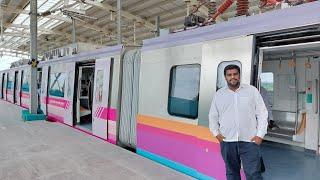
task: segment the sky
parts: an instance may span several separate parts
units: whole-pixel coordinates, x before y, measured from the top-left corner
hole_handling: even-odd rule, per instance
[[[0,70],[2,70],[10,68],[10,66],[12,62],[20,60],[22,58],[7,56],[4,56],[0,57]]]

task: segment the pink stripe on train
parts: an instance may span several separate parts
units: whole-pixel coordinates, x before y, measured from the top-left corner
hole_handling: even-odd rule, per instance
[[[71,106],[69,106],[70,104],[68,100],[58,98],[48,97],[47,98],[47,104],[58,107],[66,109],[67,109]]]
[[[98,108],[97,109],[94,116],[98,118],[100,118],[106,120],[116,121],[117,119],[117,113],[116,111],[118,110],[111,108],[100,107]]]
[[[13,95],[13,94],[12,90],[7,90],[7,94],[9,95]]]
[[[220,147],[218,143],[211,142],[197,138],[197,137],[179,133],[142,124],[138,124],[137,129],[137,147],[144,150],[158,155],[165,158],[169,159],[173,161],[195,169],[201,173],[214,178],[218,180],[226,180],[225,173],[224,163],[220,153]]]
[[[25,99],[30,98],[30,94],[29,93],[21,92],[20,94],[21,98],[27,98]]]
[[[56,115],[52,113],[49,113],[48,111],[48,119],[54,121],[60,122],[63,123],[64,122],[64,118],[60,116]]]

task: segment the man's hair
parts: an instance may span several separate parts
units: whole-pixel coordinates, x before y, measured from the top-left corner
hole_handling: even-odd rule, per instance
[[[232,64],[227,66],[224,68],[224,73],[225,77],[226,75],[227,70],[236,69],[237,69],[240,75],[241,70],[240,72],[240,67],[236,65]]]

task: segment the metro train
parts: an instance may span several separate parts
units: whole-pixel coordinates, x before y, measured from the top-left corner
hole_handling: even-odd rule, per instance
[[[319,118],[320,18],[320,2],[313,2],[298,6],[247,17],[238,17],[222,23],[166,35],[144,41],[142,47],[120,45],[41,62],[38,64],[39,108],[51,121],[59,122],[93,135],[114,144],[132,149],[138,154],[199,179],[226,179],[224,163],[220,155],[220,147],[218,142],[211,134],[208,127],[208,113],[213,95],[220,88],[226,85],[223,73],[224,66],[235,63],[241,67],[241,81],[266,90],[274,121],[278,124],[278,129],[269,129],[266,140],[303,147],[307,151],[319,154]],[[22,66],[1,71],[1,99],[26,108],[30,107],[30,66]]]

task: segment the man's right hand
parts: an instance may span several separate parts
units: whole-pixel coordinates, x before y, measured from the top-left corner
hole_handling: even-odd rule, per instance
[[[220,134],[219,133],[216,137],[220,143],[221,142],[224,141],[222,140],[226,138]]]

